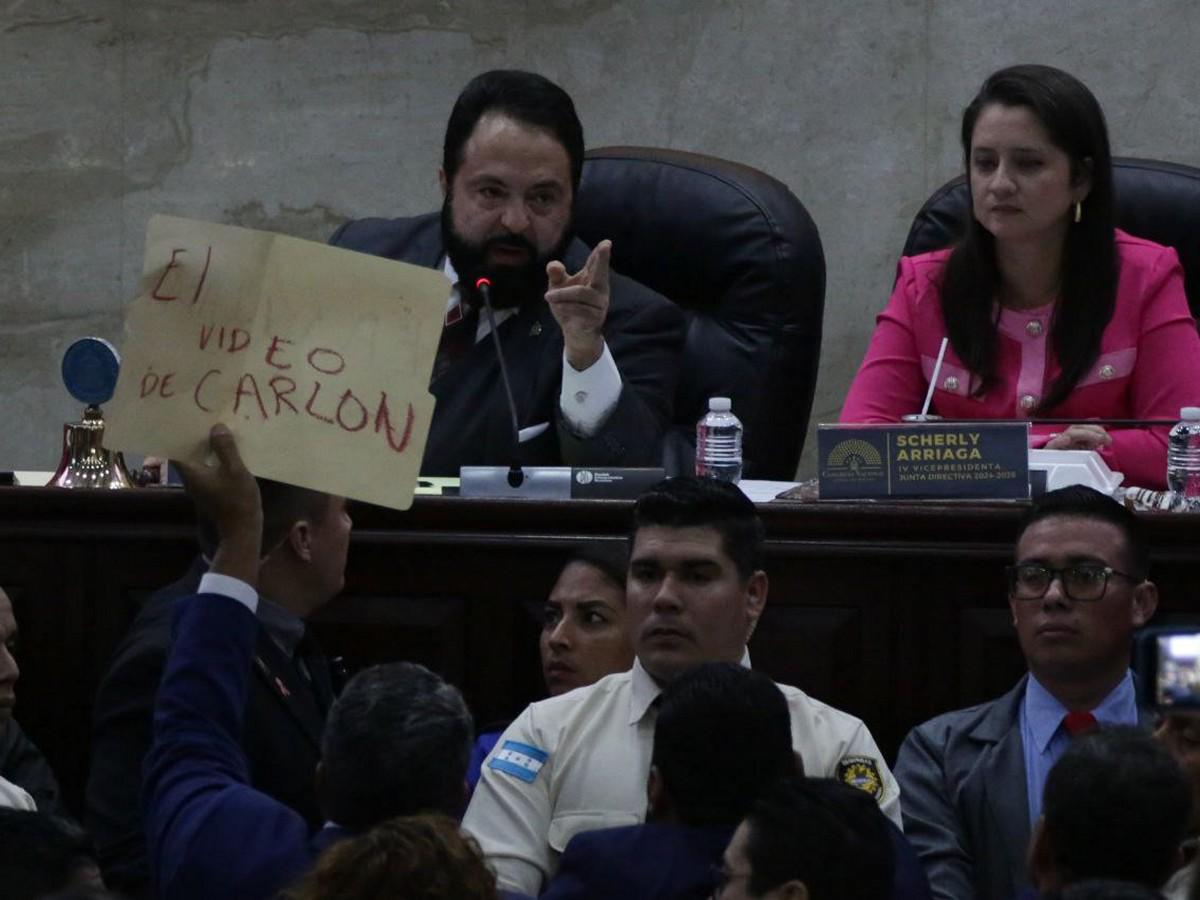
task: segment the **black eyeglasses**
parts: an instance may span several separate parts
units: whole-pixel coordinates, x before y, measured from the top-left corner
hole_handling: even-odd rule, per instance
[[[1059,577],[1064,595],[1069,599],[1079,601],[1096,601],[1103,597],[1110,577],[1117,576],[1138,584],[1144,579],[1114,569],[1109,566],[1091,563],[1082,563],[1056,568],[1032,562],[1008,566],[1006,570],[1009,581],[1010,595],[1016,600],[1035,600],[1044,597],[1054,579]]]

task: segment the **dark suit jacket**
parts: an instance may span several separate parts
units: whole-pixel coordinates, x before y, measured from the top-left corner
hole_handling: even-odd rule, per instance
[[[1010,900],[1028,886],[1026,855],[1031,835],[1023,747],[1019,717],[1028,675],[1008,693],[991,702],[941,715],[911,730],[900,748],[895,770],[901,789],[904,831],[926,867],[934,897],[943,900]]]
[[[247,608],[231,598],[215,594],[197,594],[173,603],[173,642],[154,709],[153,744],[146,760],[144,803],[149,858],[158,895],[176,900],[267,900],[308,870],[324,846],[350,833],[332,826],[315,833],[297,812],[251,786],[248,761],[240,743],[248,686],[252,682],[260,625]]]
[[[577,834],[568,844],[561,858],[558,872],[540,896],[540,900],[682,900],[689,898],[706,900],[714,888],[713,868],[721,862],[722,854],[734,831],[732,827],[703,828],[655,823],[611,828]]]
[[[662,465],[662,439],[670,418],[684,333],[684,316],[670,301],[626,277],[612,274],[609,306],[604,336],[623,379],[618,405],[596,434],[584,440],[574,435],[561,419],[559,407],[564,345],[560,328],[542,297],[534,297],[499,328],[521,428],[549,421],[554,427],[520,446],[520,461],[526,465],[653,466]],[[422,474],[457,476],[462,465],[507,465],[513,460],[511,421],[492,341],[481,341],[429,386],[437,402],[421,470]],[[331,237],[333,245],[433,268],[444,257],[439,213],[408,219],[366,219],[348,222]],[[576,239],[562,259],[569,271],[577,271],[587,259],[588,248]]]
[[[52,770],[39,749],[25,734],[16,721],[11,719],[6,722],[0,722],[0,776],[28,792],[36,803],[38,811],[54,815],[62,815],[66,812],[62,807],[60,789]]]
[[[150,747],[153,706],[168,652],[170,615],[174,601],[195,591],[206,566],[199,558],[184,577],[151,597],[121,644],[99,688],[93,712],[93,743],[86,799],[87,826],[94,836],[99,860],[109,886],[135,896],[145,892],[149,877],[139,794],[145,756]],[[310,686],[285,654],[265,632],[257,632],[241,737],[253,786],[296,811],[314,828],[322,823],[315,795],[314,777],[324,719],[333,698],[327,670],[318,665],[312,666],[313,682]]]
[[[592,900],[638,898],[665,900],[672,898],[708,898],[714,888],[713,869],[721,863],[723,854],[735,828],[729,827],[696,828],[649,823],[644,825],[606,829],[578,834],[570,841],[560,861],[560,869],[539,900]],[[893,881],[891,900],[930,900],[929,885],[913,850],[898,827],[888,819],[884,819],[892,845]]]

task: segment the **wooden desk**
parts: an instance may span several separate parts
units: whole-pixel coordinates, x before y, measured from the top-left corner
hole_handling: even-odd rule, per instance
[[[1022,506],[864,504],[773,504],[760,507],[768,531],[769,602],[750,649],[757,667],[865,720],[890,759],[908,728],[936,713],[999,695],[1024,669],[1010,627],[1002,573]],[[461,686],[481,725],[510,717],[542,693],[536,653],[537,612],[571,544],[584,539],[624,541],[631,505],[623,501],[534,502],[421,498],[407,514],[369,506],[357,508],[345,592],[316,618],[319,635],[328,652],[345,656],[351,668],[399,657],[423,662]],[[21,630],[18,719],[51,760],[73,807],[79,809],[85,777],[92,696],[112,652],[145,596],[183,573],[194,553],[191,503],[178,491],[74,492],[35,488],[0,488],[0,582],[12,596]],[[1184,578],[1200,570],[1200,523],[1194,516],[1146,516],[1166,618],[1195,608]]]

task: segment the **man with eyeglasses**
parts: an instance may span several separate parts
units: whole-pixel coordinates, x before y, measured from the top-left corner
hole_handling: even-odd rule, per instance
[[[1089,488],[1074,486],[1047,493],[1035,502],[1022,523],[1016,545],[1015,564],[1008,567],[1009,609],[1030,672],[1009,693],[989,703],[944,714],[913,729],[902,744],[895,769],[904,797],[904,831],[922,858],[936,899],[1009,900],[1029,884],[1026,855],[1033,823],[1039,818],[1045,777],[1076,734],[1108,724],[1149,726],[1149,718],[1137,705],[1129,666],[1131,634],[1147,622],[1157,607],[1157,588],[1147,579],[1148,549],[1136,517],[1117,502]]]

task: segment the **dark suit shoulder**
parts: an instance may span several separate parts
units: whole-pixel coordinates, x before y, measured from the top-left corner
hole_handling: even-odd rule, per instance
[[[187,572],[174,582],[156,591],[150,596],[134,618],[110,660],[97,694],[98,699],[105,696],[115,683],[126,684],[132,673],[152,673],[155,689],[161,676],[170,639],[170,618],[175,599],[194,594],[208,565],[199,556],[194,559]]]
[[[578,833],[568,843],[565,854],[595,854],[629,860],[637,859],[646,849],[653,848],[660,858],[669,850],[682,851],[684,856],[706,857],[712,855],[719,856],[729,842],[734,828],[730,826],[692,826],[651,822],[634,825],[612,827]]]
[[[968,707],[943,713],[913,728],[904,741],[918,740],[936,745],[942,745],[964,735],[968,735],[997,740],[1017,722],[1020,702],[1024,694],[1025,682],[1024,677],[1012,690],[998,698]]]
[[[152,597],[134,620],[129,630],[114,654],[97,690],[94,720],[102,719],[112,701],[123,705],[132,699],[131,692],[144,692],[149,686],[150,694],[147,700],[151,701],[164,667],[170,639],[170,614],[175,598],[164,593]]]
[[[573,836],[568,843],[565,852],[587,852],[601,847],[606,848],[614,848],[627,844],[635,844],[640,840],[644,829],[644,825],[629,825],[612,827],[580,832]]]
[[[15,720],[11,719],[6,722],[0,722],[0,776],[28,792],[33,798],[40,812],[61,815],[60,790],[56,779],[48,763],[38,747],[28,738]]]
[[[339,228],[328,241],[331,245],[379,256],[406,261],[428,266],[435,265],[441,253],[440,213],[430,213],[421,216],[404,218],[367,218],[349,221]]]
[[[938,737],[970,730],[990,713],[998,701],[992,700],[972,706],[940,714],[916,726],[910,731],[910,735],[919,735],[931,737]]]

